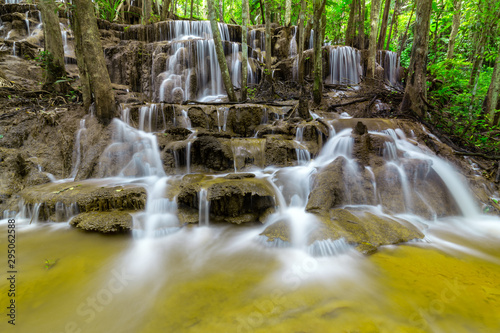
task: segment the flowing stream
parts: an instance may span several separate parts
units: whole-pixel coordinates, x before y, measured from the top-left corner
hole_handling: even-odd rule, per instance
[[[420,332],[494,332],[497,327],[500,308],[500,223],[499,218],[481,215],[464,182],[449,164],[419,148],[399,130],[376,131],[371,133],[388,139],[384,155],[389,169],[395,169],[404,198],[404,207],[392,215],[412,223],[425,233],[424,241],[381,248],[375,255],[363,256],[342,239],[317,241],[308,245],[308,235],[318,227],[317,217],[305,210],[311,192],[314,176],[323,168],[339,158],[346,159],[346,175],[356,180],[360,169],[353,157],[352,129],[335,130],[336,122],[331,122],[330,137],[318,155],[311,159],[306,147],[297,150],[299,165],[284,168],[266,167],[259,161],[263,146],[257,141],[231,140],[235,157],[243,151],[254,160],[254,176],[267,182],[275,192],[277,210],[264,221],[264,225],[230,226],[210,222],[210,203],[206,189],[199,190],[199,226],[181,226],[178,218],[176,201],[165,197],[171,181],[183,176],[165,175],[157,146],[154,125],[163,119],[155,107],[141,109],[138,130],[130,125],[128,109],[123,110],[122,120],[115,119],[113,143],[103,152],[110,162],[99,165],[105,178],[92,180],[106,186],[114,184],[138,184],[145,187],[148,195],[145,210],[134,214],[133,236],[106,236],[81,232],[65,223],[37,223],[37,209],[16,214],[19,245],[20,268],[18,289],[19,329],[27,332],[34,327],[43,332],[66,332],[69,327],[87,332],[220,331],[249,332],[267,332],[271,330],[330,331],[332,326],[341,331]],[[462,214],[439,219],[420,216],[412,211],[418,193],[417,180],[405,164],[410,159],[417,160],[436,172],[453,197]],[[352,205],[380,215],[387,214],[383,201],[369,201],[381,196],[372,168],[367,168],[375,193],[365,193],[365,202],[353,200]],[[267,227],[285,219],[291,227],[290,243],[279,239],[268,243],[260,234]],[[219,110],[218,130],[226,127],[224,110]],[[82,120],[75,153],[79,157],[79,140],[86,130]],[[188,114],[184,112],[182,126],[191,128]],[[298,129],[295,142],[303,143],[303,131]],[[2,220],[0,230],[7,230],[7,220]],[[63,217],[67,219],[76,212],[68,210]]]

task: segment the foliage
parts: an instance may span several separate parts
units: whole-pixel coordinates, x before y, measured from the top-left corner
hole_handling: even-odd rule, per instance
[[[124,0],[96,0],[96,2],[98,9],[99,18],[104,19],[109,21],[113,21],[116,16],[118,8],[120,5]]]
[[[498,154],[500,150],[497,142],[489,136],[499,127],[488,125],[489,121],[483,111],[483,102],[486,96],[491,79],[492,68],[483,67],[480,73],[475,94],[474,87],[469,85],[469,80],[472,64],[462,59],[454,59],[441,61],[429,66],[430,76],[433,80],[428,82],[429,92],[428,98],[430,103],[435,106],[435,110],[429,114],[433,122],[444,132],[452,136],[454,140],[470,149],[477,150],[477,149]]]

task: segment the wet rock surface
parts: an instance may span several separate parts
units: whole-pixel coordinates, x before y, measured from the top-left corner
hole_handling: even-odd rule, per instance
[[[275,207],[274,193],[270,185],[264,180],[254,178],[254,174],[236,174],[218,178],[209,177],[201,175],[192,175],[184,176],[181,182],[177,201],[179,209],[181,222],[193,222],[195,212],[197,213],[200,206],[204,204],[200,199],[199,193],[202,189],[206,191],[206,200],[209,205],[210,218],[215,221],[232,223],[237,224],[252,222],[262,221],[263,217],[267,216],[269,210]],[[186,219],[187,216],[191,216],[191,220]]]
[[[146,192],[143,187],[135,186],[107,186],[106,182],[93,181],[89,182],[78,182],[52,183],[31,187],[21,192],[20,195],[25,204],[33,210],[38,205],[39,213],[38,220],[43,221],[48,220],[58,222],[66,221],[72,214],[95,211],[103,212],[113,210],[143,210],[146,202]],[[61,214],[64,216],[57,216]]]
[[[375,252],[380,246],[406,242],[417,239],[421,239],[425,236],[416,226],[402,219],[398,219],[385,215],[382,216],[367,212],[338,208],[325,210],[315,216],[318,218],[314,229],[307,235],[308,240],[306,244],[311,245],[316,241],[327,240],[336,240],[343,239],[348,243],[355,246],[357,250],[363,253],[368,254]],[[266,236],[268,241],[273,241],[277,239],[288,243],[292,242],[292,233],[290,225],[287,221],[281,221],[271,225],[264,230],[261,235]]]
[[[133,227],[133,221],[132,217],[128,212],[120,211],[107,211],[105,212],[92,212],[82,213],[71,219],[70,224],[75,227],[87,231],[99,232],[104,234],[119,233],[127,233],[131,231]]]

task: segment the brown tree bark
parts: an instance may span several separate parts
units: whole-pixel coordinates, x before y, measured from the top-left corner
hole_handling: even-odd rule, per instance
[[[169,15],[169,9],[171,2],[171,0],[165,0],[162,7],[161,16],[161,20],[163,21],[167,19]]]
[[[424,116],[426,112],[426,100],[427,96],[426,81],[426,67],[428,50],[430,21],[430,16],[432,8],[432,0],[418,0],[417,5],[416,16],[415,33],[406,83],[405,91],[401,107],[401,112],[410,112],[420,117]]]
[[[314,21],[313,25],[314,35],[314,71],[313,94],[313,99],[314,103],[319,105],[322,99],[323,81],[323,74],[322,67],[323,69],[322,48],[323,40],[322,36],[323,28],[323,12],[326,4],[326,0],[314,0],[313,4],[314,6]]]
[[[385,0],[385,5],[381,23],[381,27],[378,40],[377,47],[378,50],[382,50],[384,46],[385,42],[386,34],[387,30],[388,20],[391,2],[391,0]]]
[[[39,6],[43,21],[45,60],[46,65],[44,79],[44,89],[52,91],[57,91],[65,94],[69,90],[69,85],[67,82],[55,83],[59,79],[66,77],[64,58],[64,50],[58,15],[58,8],[56,5],[54,0],[41,0]]]
[[[486,98],[485,103],[485,110],[488,115],[490,125],[500,125],[500,117],[498,117],[500,108],[500,101],[499,97],[500,89],[500,50],[496,59],[493,72],[491,81]]]
[[[271,0],[267,0],[265,3],[265,58],[265,62],[266,68],[265,73],[265,77],[270,83],[272,80],[272,47],[271,42],[272,44],[271,35],[271,12],[269,2]]]
[[[356,26],[357,22],[356,17],[360,14],[357,10],[359,0],[352,0],[352,1],[349,7],[349,15],[348,22],[346,30],[345,39],[345,45],[348,46],[354,46],[356,34]]]
[[[150,22],[152,9],[152,4],[151,0],[142,0],[142,9],[143,13],[142,20],[142,24],[148,24],[152,22]]]
[[[460,24],[461,10],[462,0],[455,0],[454,3],[454,11],[452,23],[452,28],[449,40],[448,47],[447,55],[447,59],[452,59],[454,55],[454,49],[456,37],[457,36]]]
[[[216,19],[216,10],[214,4],[214,0],[207,0],[208,8],[208,14],[211,25],[211,28],[215,45],[217,57],[218,62],[220,67],[224,85],[230,102],[236,102],[237,100],[236,96],[229,72],[225,56],[220,33]]]
[[[261,13],[261,18],[262,24],[266,24],[267,19],[265,17],[265,12],[264,7],[262,1],[263,0],[259,0],[260,9]]]
[[[224,4],[223,0],[219,0],[219,18],[221,23],[224,23]]]
[[[89,110],[92,102],[92,98],[89,79],[85,62],[84,56],[84,52],[82,48],[82,37],[81,29],[79,23],[75,16],[74,11],[70,15],[71,24],[74,33],[75,41],[75,55],[77,60],[81,89],[83,101],[83,106],[85,110]]]
[[[299,36],[298,49],[298,84],[300,88],[300,93],[298,110],[299,116],[304,119],[308,119],[309,115],[308,104],[308,100],[305,95],[304,80],[304,57],[303,55],[306,36],[305,23],[305,18],[306,14],[307,6],[306,0],[301,0],[301,4],[299,13],[298,32]]]
[[[358,28],[357,43],[357,47],[361,50],[365,48],[365,10],[366,12],[365,4],[365,0],[358,0],[359,3],[358,8],[358,25],[357,30]]]
[[[88,84],[90,92],[91,101],[95,103],[95,109],[96,115],[100,122],[107,124],[114,118],[116,109],[114,93],[111,84],[105,61],[99,32],[92,2],[89,0],[73,0],[75,7],[74,13],[78,26],[78,31],[80,35],[76,41],[82,43],[78,49],[84,54],[79,57],[84,63],[77,66],[83,67],[87,74]]]
[[[291,17],[291,7],[292,1],[290,0],[286,0],[285,3],[285,20],[284,24],[285,26],[289,26],[290,25]]]
[[[367,65],[367,70],[366,77],[373,79],[375,76],[376,61],[377,41],[377,30],[379,18],[380,10],[380,0],[372,0],[371,6],[370,19],[370,26],[371,26],[369,43]]]
[[[399,12],[399,8],[401,0],[396,0],[395,6],[392,18],[386,45],[384,50],[388,50],[390,45],[394,25],[396,22],[396,30],[394,33],[394,35],[396,35],[397,27],[397,19]]]

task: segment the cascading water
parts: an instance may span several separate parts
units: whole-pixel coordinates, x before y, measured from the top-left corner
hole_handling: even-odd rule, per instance
[[[76,176],[81,162],[81,143],[82,137],[86,135],[85,119],[81,119],[80,122],[80,127],[77,131],[76,133],[74,146],[73,153],[73,159],[74,163],[70,177],[71,179],[75,179]]]
[[[331,84],[342,84],[344,85],[359,84],[362,74],[361,57],[360,51],[348,46],[341,46],[339,47],[329,47],[329,73],[325,82]]]
[[[169,55],[166,65],[166,70],[155,78],[158,83],[153,82],[153,86],[158,86],[157,99],[163,102],[179,102],[191,99],[197,99],[201,101],[217,100],[225,97],[226,93],[223,84],[221,71],[217,59],[214,42],[209,21],[174,21],[168,23],[167,33],[161,36],[165,40],[171,41]],[[241,81],[241,62],[239,58],[239,44],[231,40],[227,24],[219,23],[218,25],[222,40],[224,44],[230,44],[229,48],[225,47],[232,59],[229,67],[233,84],[238,88]],[[196,81],[196,85],[192,85],[193,75]],[[250,81],[256,76],[252,73]],[[250,65],[248,71],[252,71]]]
[[[293,60],[292,69],[292,73],[293,79],[297,79],[298,77],[298,66],[297,47],[297,43],[296,38],[297,28],[295,25],[292,29],[292,38],[291,38],[289,47],[290,49],[290,58],[296,58]]]
[[[27,11],[25,15],[25,20],[27,31],[27,36],[30,36],[31,35],[30,30],[29,12],[30,11]]]
[[[158,146],[156,137],[152,134],[137,130],[118,119],[114,119],[111,124],[114,128],[112,144],[107,147],[103,153],[99,165],[99,174],[105,177],[119,176],[123,177],[135,177],[156,176],[161,177],[165,175],[157,146]]]
[[[398,86],[401,84],[400,80],[400,64],[398,56],[396,52],[388,51],[378,51],[377,56],[379,62],[384,69],[384,78],[386,82],[393,86]]]
[[[298,126],[296,132],[296,136],[295,141],[299,146],[296,150],[297,157],[297,161],[299,165],[303,165],[309,162],[311,158],[310,154],[306,147],[303,144],[303,127]]]

